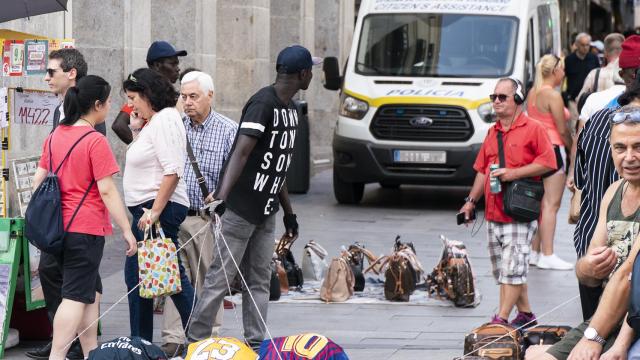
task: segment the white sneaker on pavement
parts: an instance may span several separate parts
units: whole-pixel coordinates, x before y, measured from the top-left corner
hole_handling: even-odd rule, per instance
[[[529,261],[529,265],[533,266],[537,266],[539,259],[540,253],[536,251],[531,251]]]
[[[548,256],[541,254],[539,257],[537,264],[537,268],[552,270],[570,270],[574,268],[574,264],[563,260],[555,254],[550,255]]]

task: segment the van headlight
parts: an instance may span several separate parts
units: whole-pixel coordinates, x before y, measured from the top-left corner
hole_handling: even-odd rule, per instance
[[[496,116],[491,102],[487,102],[480,105],[477,110],[479,115],[482,120],[488,123],[492,123],[496,121]]]
[[[339,113],[342,116],[348,117],[354,119],[360,120],[364,117],[368,110],[369,106],[367,102],[348,95],[343,92],[341,95],[341,99]]]

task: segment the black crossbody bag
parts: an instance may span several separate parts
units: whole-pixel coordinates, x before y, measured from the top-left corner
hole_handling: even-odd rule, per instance
[[[541,201],[544,194],[543,181],[527,178],[504,183],[503,190],[503,204],[505,214],[519,222],[530,222],[538,219],[541,211]],[[505,168],[505,161],[504,148],[502,136],[502,132],[497,131],[497,138],[499,155],[500,167]]]

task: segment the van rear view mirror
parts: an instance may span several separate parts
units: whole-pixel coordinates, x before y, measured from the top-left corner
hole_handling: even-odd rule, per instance
[[[331,90],[338,90],[341,88],[341,84],[342,80],[340,76],[338,60],[336,57],[325,57],[323,63],[323,68],[324,78],[323,84],[326,89]]]

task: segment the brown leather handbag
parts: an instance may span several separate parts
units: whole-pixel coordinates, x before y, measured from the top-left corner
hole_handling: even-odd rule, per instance
[[[297,236],[289,237],[285,232],[279,241],[276,247],[276,253],[286,273],[288,280],[288,287],[295,287],[300,288],[303,286],[304,282],[303,274],[301,268],[297,264],[290,248],[293,243],[297,238]]]
[[[475,329],[465,337],[464,350],[464,355],[478,356],[493,360],[517,360],[521,358],[521,348],[523,341],[522,335],[514,328],[508,325],[487,323]]]
[[[444,246],[440,260],[431,273],[427,277],[427,284],[430,297],[434,296],[439,299],[447,299],[451,301],[458,307],[468,307],[476,305],[475,298],[475,285],[473,273],[466,248],[462,242],[455,240],[450,240],[441,234],[441,240]]]
[[[411,264],[407,258],[397,253],[396,253],[388,257],[387,268],[385,272],[384,293],[386,299],[390,301],[395,301],[408,302],[411,294],[412,294],[416,287],[416,273]]]

